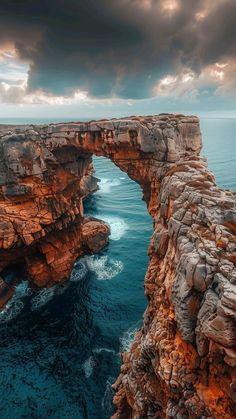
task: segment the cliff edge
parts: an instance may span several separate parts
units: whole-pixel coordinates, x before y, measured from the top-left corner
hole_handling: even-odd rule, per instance
[[[114,418],[236,418],[236,214],[236,194],[218,188],[204,158],[200,156],[202,144],[198,118],[191,116],[163,114],[154,116],[72,123],[16,127],[0,126],[1,148],[0,177],[0,245],[2,278],[6,269],[17,262],[24,265],[32,282],[40,286],[50,286],[54,281],[66,279],[75,259],[86,249],[92,251],[97,250],[106,243],[108,232],[106,224],[95,220],[83,220],[83,200],[88,190],[93,189],[91,158],[92,154],[108,157],[142,187],[149,212],[153,218],[154,230],[149,249],[150,262],[145,279],[145,292],[149,302],[142,327],[137,333],[130,351],[123,354],[123,363],[120,374],[114,386],[116,392],[114,400],[117,408]]]

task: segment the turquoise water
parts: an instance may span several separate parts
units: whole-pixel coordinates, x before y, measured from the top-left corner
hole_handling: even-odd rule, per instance
[[[142,200],[142,194],[139,186],[132,181],[111,162],[103,158],[95,158],[96,176],[101,179],[100,190],[85,203],[85,213],[104,219],[110,223],[112,232],[109,246],[98,255],[86,257],[76,263],[69,282],[61,286],[31,294],[27,288],[27,282],[20,285],[14,298],[7,309],[0,314],[0,383],[2,396],[0,400],[0,417],[4,419],[25,418],[108,419],[113,412],[111,384],[118,375],[120,366],[120,352],[128,348],[135,330],[141,323],[146,304],[143,289],[143,281],[148,262],[147,249],[152,229],[152,221],[146,210],[146,205]],[[202,120],[201,126],[205,143],[203,153],[208,156],[209,166],[215,173],[220,186],[236,190],[236,151],[235,142],[236,120]]]
[[[201,129],[203,137],[203,146],[202,154],[207,156],[210,170],[215,174],[217,184],[222,188],[236,191],[236,119],[232,119],[201,119]]]

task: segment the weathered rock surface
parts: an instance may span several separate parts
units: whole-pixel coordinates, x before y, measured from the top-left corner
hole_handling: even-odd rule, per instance
[[[124,354],[121,372],[114,386],[116,393],[114,400],[117,407],[115,418],[236,418],[236,216],[236,194],[218,188],[205,160],[200,154],[202,144],[198,118],[163,114],[158,116],[128,118],[117,120],[24,127],[2,127],[0,177],[2,191],[0,204],[1,218],[0,232],[1,268],[16,260],[24,258],[30,276],[36,284],[50,284],[58,279],[62,280],[71,268],[74,258],[73,249],[77,247],[76,258],[84,247],[93,252],[106,242],[106,226],[93,220],[82,222],[82,201],[91,184],[90,160],[92,153],[108,157],[142,187],[149,211],[154,221],[154,230],[149,249],[150,263],[145,279],[145,290],[148,300],[143,326],[137,333],[130,351]]]
[[[87,153],[82,153],[69,143],[58,145],[58,139],[49,143],[45,137],[43,128],[38,131],[32,127],[9,127],[3,126],[0,131],[0,270],[4,272],[11,264],[16,265],[26,271],[31,282],[38,286],[49,286],[56,282],[67,280],[75,260],[85,252],[95,252],[99,250],[107,243],[109,228],[103,221],[83,218],[83,200],[91,193],[97,190],[97,180],[93,176],[93,169],[91,155]]]

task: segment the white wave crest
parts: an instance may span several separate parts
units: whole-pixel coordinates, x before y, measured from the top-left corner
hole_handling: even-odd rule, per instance
[[[13,297],[8,303],[5,307],[3,311],[0,312],[0,323],[4,323],[9,321],[15,318],[22,310],[24,306],[24,303],[21,301]]]
[[[71,273],[70,279],[72,282],[76,282],[81,280],[84,279],[88,272],[88,268],[86,263],[86,259],[84,258],[82,258],[75,264],[73,269]]]
[[[106,352],[111,353],[115,355],[117,355],[115,351],[112,349],[106,348],[100,347],[102,348],[95,348],[93,351],[93,353],[98,354],[98,355],[102,353],[102,352]]]
[[[113,278],[121,272],[122,272],[123,268],[123,264],[121,261],[110,258],[107,256],[91,255],[93,256],[85,257],[88,269],[92,272],[96,274],[98,280],[109,280]]]
[[[28,296],[32,294],[32,290],[28,287],[28,281],[25,280],[18,284],[15,288],[15,293],[14,298],[19,299],[24,298],[22,297]]]
[[[110,193],[112,188],[121,184],[121,181],[118,179],[101,179],[99,183],[99,192],[102,193]]]
[[[84,362],[83,367],[86,378],[88,378],[92,375],[95,364],[95,360],[94,360],[93,356],[91,356]]]
[[[109,237],[112,240],[117,241],[121,239],[121,238],[129,228],[125,221],[121,218],[119,217],[115,217],[111,216],[101,215],[101,217],[100,218],[109,224],[111,231],[111,233]]]
[[[134,340],[135,333],[136,333],[138,329],[136,328],[132,329],[128,329],[123,335],[120,339],[120,351],[122,352],[126,352],[130,351],[130,349]]]
[[[32,298],[31,303],[31,310],[33,311],[37,310],[43,306],[53,298],[55,291],[55,287],[51,287],[53,288],[45,288],[37,292],[35,296]]]
[[[18,284],[15,288],[15,292],[13,296],[8,302],[5,307],[0,313],[0,323],[4,323],[9,321],[13,319],[18,316],[18,315],[22,310],[24,306],[24,304],[22,300],[25,296],[31,295],[31,290],[28,286],[28,281],[25,280]]]

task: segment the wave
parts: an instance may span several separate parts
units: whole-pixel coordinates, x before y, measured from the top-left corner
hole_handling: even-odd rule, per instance
[[[88,272],[88,266],[87,268],[86,258],[81,258],[80,260],[76,262],[73,269],[71,273],[70,280],[73,282],[77,282],[83,279],[84,279]]]
[[[110,193],[112,188],[116,186],[117,186],[121,185],[121,181],[118,179],[101,179],[99,183],[99,192],[102,193]]]
[[[24,305],[23,301],[19,300],[18,299],[14,300],[14,296],[10,301],[5,307],[3,311],[0,312],[0,323],[4,323],[9,321],[13,319],[18,316],[18,315],[22,310],[24,306]]]
[[[106,348],[100,347],[102,348],[95,348],[93,351],[94,354],[98,354],[98,355],[102,353],[102,352],[106,352],[111,353],[115,355],[119,355],[115,352],[115,350],[107,348]]]
[[[101,215],[100,218],[109,224],[111,231],[109,238],[111,240],[117,241],[121,239],[121,238],[129,228],[125,221],[121,218],[119,217],[115,217],[111,216]]]
[[[95,364],[96,364],[94,359],[93,356],[91,356],[83,363],[83,367],[86,378],[88,378],[92,375]]]
[[[55,288],[55,295],[61,295],[67,290],[70,285],[69,281],[66,282],[61,284],[56,285]]]
[[[32,291],[28,286],[28,281],[26,280],[24,281],[23,281],[15,287],[15,292],[13,296],[10,301],[6,304],[5,308],[0,312],[0,323],[4,323],[9,321],[17,317],[22,310],[24,306],[23,298],[29,295],[31,295]]]
[[[15,288],[15,293],[13,298],[18,299],[20,299],[26,296],[27,296],[31,295],[33,291],[28,286],[28,281],[26,280],[18,284]]]
[[[114,406],[112,402],[114,392],[112,388],[112,384],[115,382],[115,378],[111,376],[109,376],[106,382],[106,387],[103,398],[101,404],[103,410],[107,417],[108,414],[109,418],[113,412]]]
[[[122,272],[123,268],[123,264],[121,261],[110,258],[107,256],[92,255],[84,258],[86,261],[87,266],[89,270],[95,274],[98,280],[109,280],[113,278],[121,272]]]
[[[33,311],[37,310],[43,306],[52,299],[55,293],[55,286],[50,288],[45,288],[39,291],[37,291],[36,295],[32,298],[31,303],[31,310]]]
[[[28,286],[28,281],[23,281],[15,287],[15,293],[12,298],[7,304],[5,308],[0,313],[0,323],[9,321],[17,316],[22,310],[24,306],[23,298],[30,296],[34,293],[30,303],[32,312],[39,309],[52,299],[55,294],[59,295],[65,292],[69,285],[70,284],[62,284],[55,286],[51,288],[44,288],[40,290],[35,292],[30,288]]]
[[[136,333],[138,329],[136,328],[132,329],[130,328],[124,333],[120,339],[120,351],[122,352],[126,352],[130,351],[130,349],[134,340],[135,333]]]

